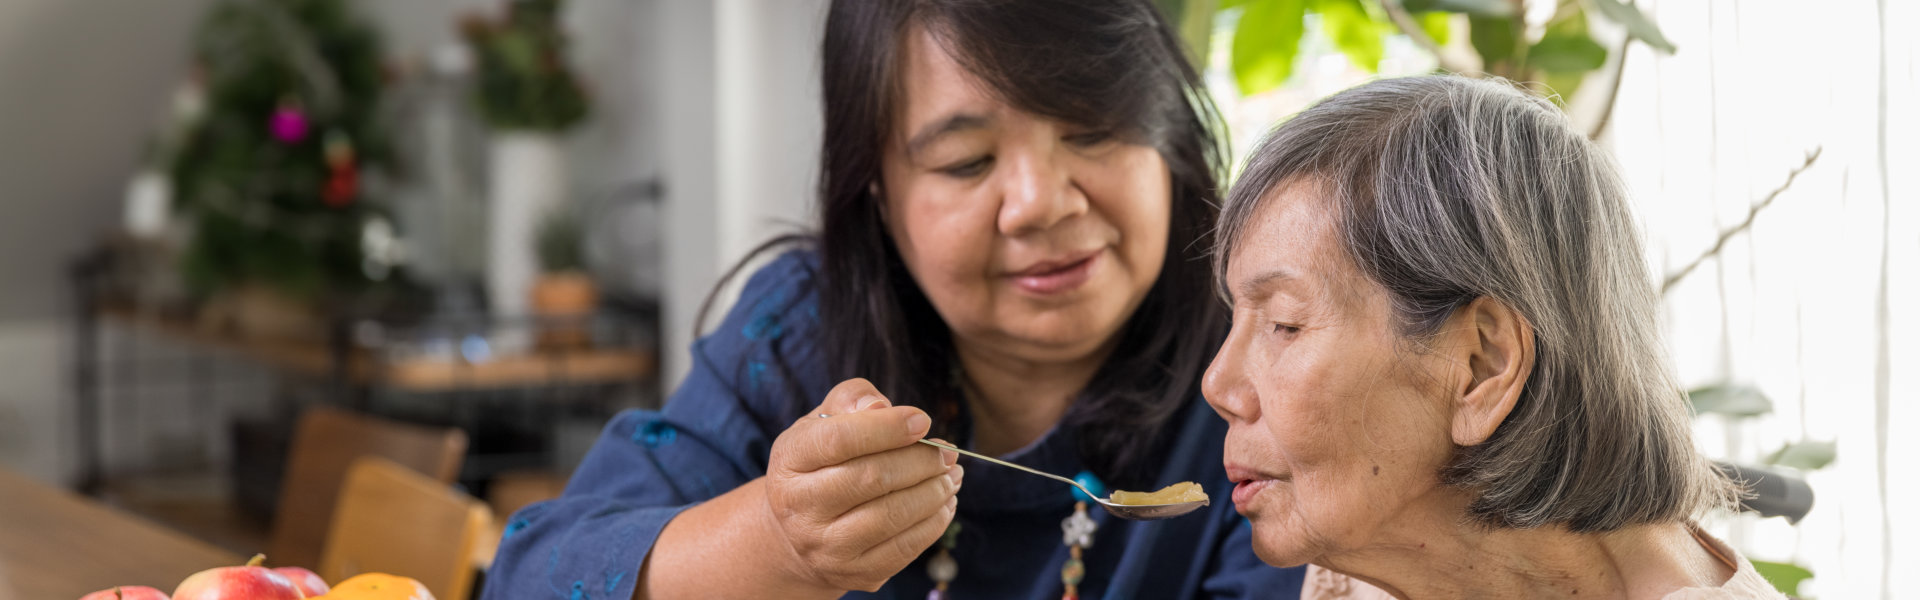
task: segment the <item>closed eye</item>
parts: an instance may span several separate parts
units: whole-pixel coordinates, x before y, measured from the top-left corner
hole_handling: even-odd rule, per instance
[[[1288,325],[1280,323],[1273,323],[1273,333],[1279,334],[1290,339],[1301,331],[1301,327]]]
[[[1091,131],[1066,135],[1061,139],[1071,145],[1083,149],[1093,148],[1114,140],[1115,136],[1112,131],[1102,130],[1098,131]]]
[[[994,158],[991,154],[937,169],[940,173],[957,178],[971,178],[984,173],[993,165]]]

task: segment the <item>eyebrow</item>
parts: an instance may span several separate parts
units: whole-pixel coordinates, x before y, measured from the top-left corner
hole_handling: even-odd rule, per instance
[[[969,113],[961,113],[949,116],[923,128],[912,136],[906,145],[909,157],[919,153],[921,149],[943,136],[960,131],[985,128],[992,122],[988,116]]]
[[[1284,268],[1279,268],[1261,273],[1243,282],[1234,290],[1229,291],[1230,295],[1229,300],[1237,303],[1242,298],[1254,297],[1259,293],[1277,283],[1284,281],[1297,280],[1299,277],[1291,271]]]

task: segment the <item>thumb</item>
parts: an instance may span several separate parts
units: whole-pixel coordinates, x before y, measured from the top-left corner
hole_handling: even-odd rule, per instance
[[[861,410],[892,407],[892,403],[873,386],[871,382],[863,378],[854,378],[843,381],[831,390],[821,405],[817,407],[816,414],[833,415],[849,414]]]

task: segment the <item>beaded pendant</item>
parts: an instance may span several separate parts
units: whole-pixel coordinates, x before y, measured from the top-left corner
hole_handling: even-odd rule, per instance
[[[1061,568],[1061,579],[1064,586],[1063,600],[1079,600],[1078,586],[1084,579],[1086,571],[1083,560],[1083,549],[1091,547],[1098,525],[1088,514],[1087,503],[1094,499],[1076,488],[1072,491],[1076,499],[1074,512],[1062,522],[1063,542],[1069,549],[1069,558]],[[928,592],[927,600],[949,600],[948,588],[958,573],[958,565],[951,552],[956,545],[961,526],[957,519],[950,523],[938,544],[939,550],[927,563],[927,573],[936,586]],[[1105,494],[1104,483],[1089,471],[1081,471],[1074,479],[1095,494]]]
[[[927,570],[930,578],[935,584],[935,588],[929,591],[927,600],[948,600],[947,590],[951,582],[956,578],[958,571],[958,564],[951,554],[951,549],[955,547],[961,526],[957,519],[950,523],[938,544],[940,548],[936,555],[927,563]]]
[[[1069,548],[1069,558],[1060,570],[1064,589],[1062,600],[1079,600],[1078,586],[1084,579],[1086,570],[1083,561],[1083,549],[1091,546],[1098,525],[1087,513],[1087,503],[1093,499],[1076,488],[1074,492],[1076,499],[1074,513],[1062,521],[1063,543]],[[1104,494],[1104,484],[1090,472],[1082,471],[1074,479],[1093,493]]]

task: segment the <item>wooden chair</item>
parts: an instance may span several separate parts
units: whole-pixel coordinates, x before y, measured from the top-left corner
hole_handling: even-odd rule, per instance
[[[467,600],[475,573],[470,556],[488,530],[492,515],[485,504],[447,485],[383,458],[368,456],[356,461],[348,475],[332,521],[317,572],[326,581],[337,583],[360,573],[376,572],[409,577],[421,582],[440,600]]]
[[[379,456],[409,468],[442,485],[455,482],[468,444],[465,433],[458,429],[410,425],[324,406],[312,408],[302,415],[293,438],[277,506],[268,552],[269,565],[312,567],[318,563],[348,468],[358,457]]]

